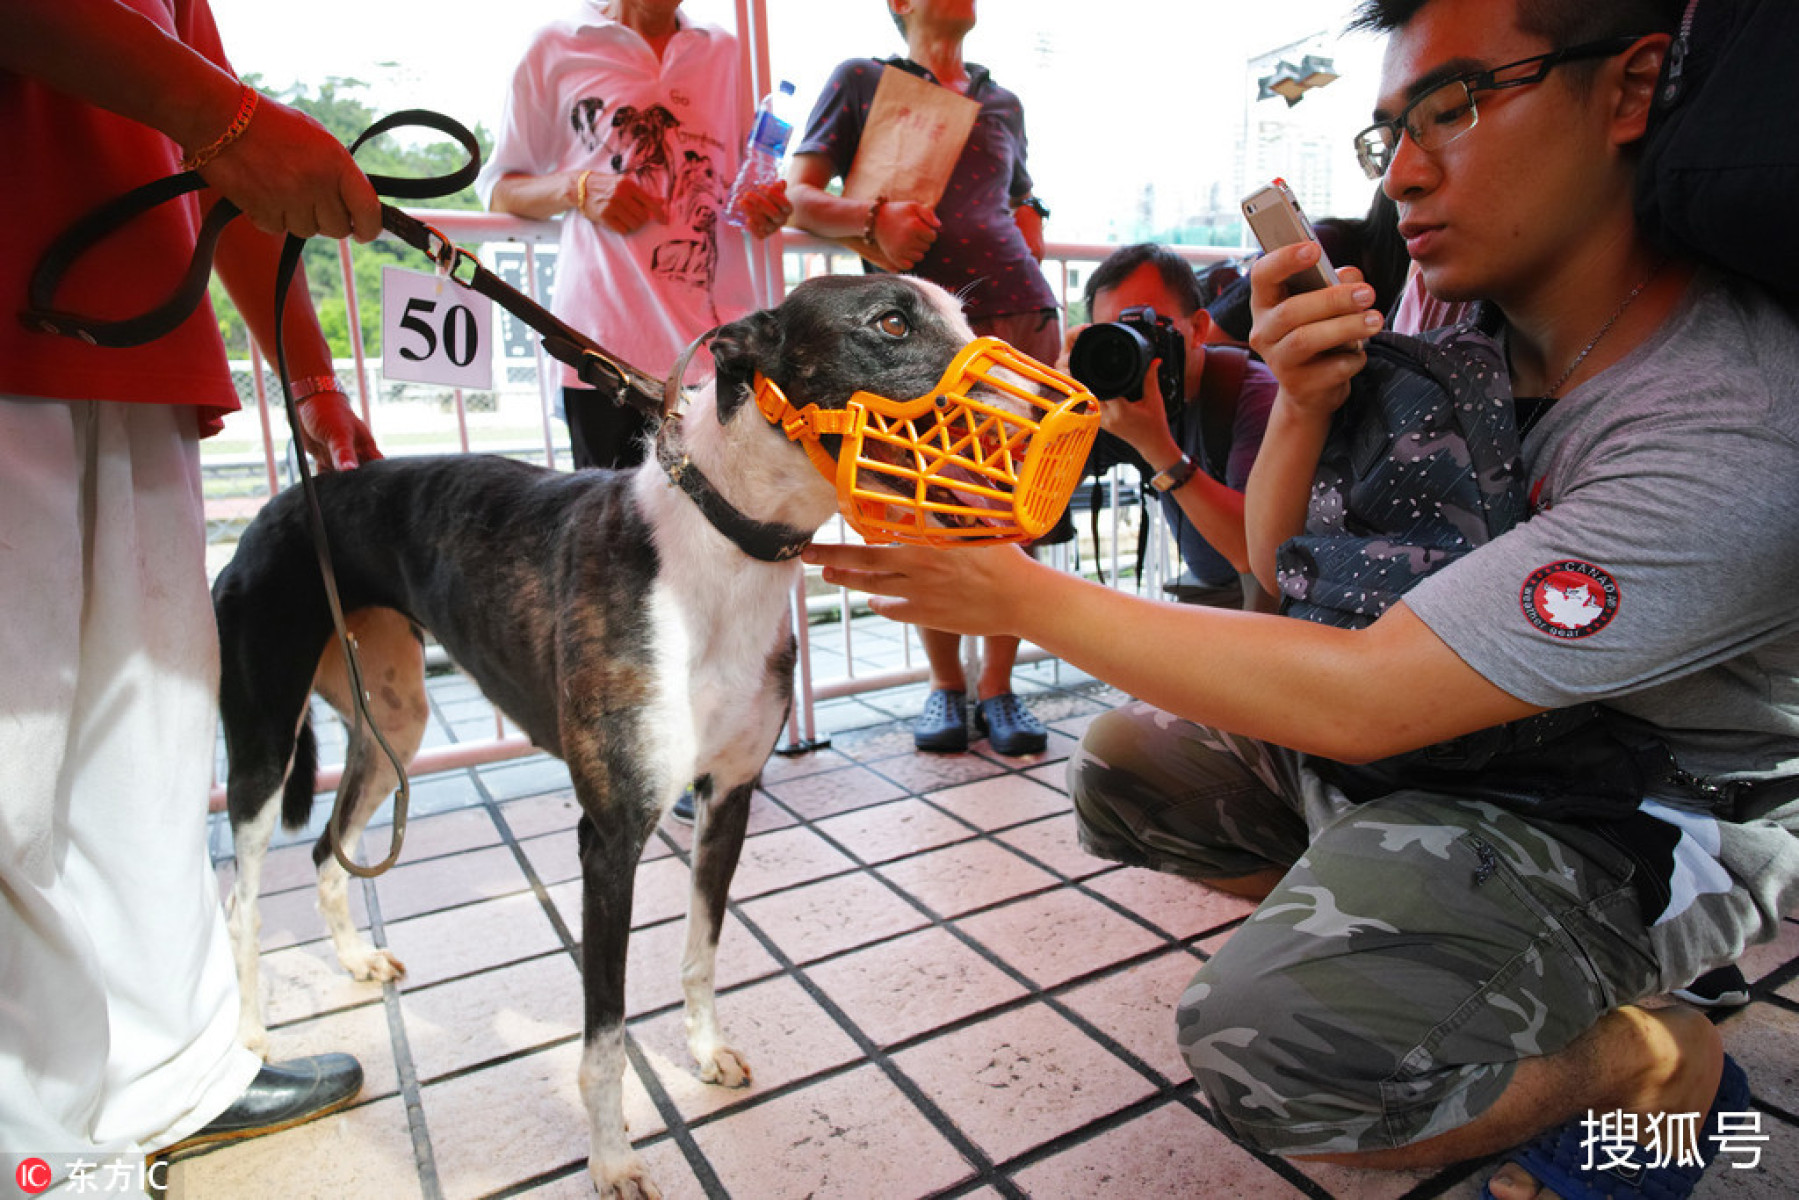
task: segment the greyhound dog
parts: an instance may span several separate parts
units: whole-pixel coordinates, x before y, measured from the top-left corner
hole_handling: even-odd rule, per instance
[[[711,343],[717,374],[681,419],[664,421],[652,459],[634,470],[566,473],[482,455],[386,460],[316,480],[343,609],[356,636],[375,723],[404,761],[417,751],[427,718],[419,627],[425,628],[535,744],[566,761],[582,812],[577,829],[583,884],[585,1041],[579,1081],[591,1124],[590,1172],[602,1196],[658,1196],[626,1135],[622,1106],[625,1047],[625,969],[635,864],[658,821],[691,782],[700,801],[682,974],[689,1048],[705,1081],[743,1086],[751,1069],[719,1029],[714,1000],[715,948],[757,781],[790,707],[795,646],[789,612],[803,544],[838,509],[835,488],[749,399],[756,374],[776,383],[797,406],[841,407],[859,389],[905,398],[928,393],[972,335],[956,300],[935,285],[902,276],[824,277],[802,284],[780,305],[724,327]],[[258,897],[264,855],[277,818],[302,828],[312,807],[316,752],[307,713],[312,690],[348,715],[350,694],[298,488],[274,498],[251,524],[213,591],[222,648],[221,706],[229,761],[228,806],[238,868],[229,910],[242,991],[241,1040],[267,1053],[258,992]],[[347,874],[329,851],[329,832],[314,847],[320,903],[340,961],[357,979],[395,979],[404,967],[358,932],[347,908]],[[366,738],[347,749],[343,843],[348,854],[397,777]]]

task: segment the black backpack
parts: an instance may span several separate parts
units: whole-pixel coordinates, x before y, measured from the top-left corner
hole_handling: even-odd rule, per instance
[[[1793,0],[1688,0],[1679,34],[1665,61],[1638,172],[1635,205],[1640,228],[1652,242],[1752,279],[1788,298],[1799,298],[1799,121],[1799,4]]]
[[[1354,629],[1370,624],[1419,581],[1502,533],[1529,515],[1518,428],[1504,355],[1493,339],[1472,326],[1459,326],[1418,338],[1382,333],[1369,340],[1368,361],[1333,423],[1315,478],[1305,533],[1281,545],[1276,569],[1286,615]],[[1373,762],[1353,765],[1311,756],[1307,764],[1356,803],[1410,788],[1480,799],[1558,821],[1620,817],[1635,809],[1651,777],[1667,760],[1664,746],[1594,703],[1551,711]]]
[[[1367,365],[1351,384],[1351,396],[1337,414],[1315,476],[1305,533],[1284,542],[1276,557],[1284,614],[1355,629],[1371,623],[1421,579],[1522,521],[1527,511],[1518,432],[1503,353],[1493,340],[1470,327],[1452,327],[1423,339],[1383,333],[1369,340]],[[1420,510],[1416,497],[1430,497],[1433,503]]]

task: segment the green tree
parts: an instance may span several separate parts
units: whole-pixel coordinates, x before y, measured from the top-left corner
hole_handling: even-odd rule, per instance
[[[382,135],[357,150],[357,162],[368,174],[410,178],[445,176],[463,166],[466,156],[461,146],[430,131],[422,131],[431,141],[411,145],[392,133]],[[268,94],[308,114],[347,145],[381,117],[357,95],[368,85],[356,79],[330,77],[314,91],[303,83]],[[413,249],[389,237],[367,244],[351,244],[351,262],[365,350],[371,357],[380,354],[380,287],[382,267],[388,264],[423,270],[430,264]],[[302,258],[316,310],[334,356],[347,357],[353,353],[338,244],[328,238],[309,239]],[[211,298],[232,357],[249,356],[247,327],[216,277],[211,284]],[[481,206],[472,185],[450,196],[404,202],[406,207],[478,210]],[[492,150],[492,138],[479,124],[472,130],[484,157]],[[246,80],[256,86],[260,80],[252,74]]]

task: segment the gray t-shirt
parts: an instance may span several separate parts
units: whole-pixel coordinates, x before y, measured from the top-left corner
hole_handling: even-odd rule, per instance
[[[1683,768],[1701,776],[1751,778],[1799,772],[1799,315],[1750,285],[1702,272],[1661,330],[1619,362],[1557,402],[1523,444],[1533,514],[1528,520],[1415,586],[1403,601],[1466,662],[1497,686],[1531,703],[1557,708],[1595,699],[1658,727]]]

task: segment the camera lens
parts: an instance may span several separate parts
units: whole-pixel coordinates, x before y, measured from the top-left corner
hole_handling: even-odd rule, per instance
[[[1143,379],[1155,354],[1148,340],[1135,330],[1118,322],[1091,325],[1078,336],[1070,350],[1069,373],[1099,398],[1141,399]]]

